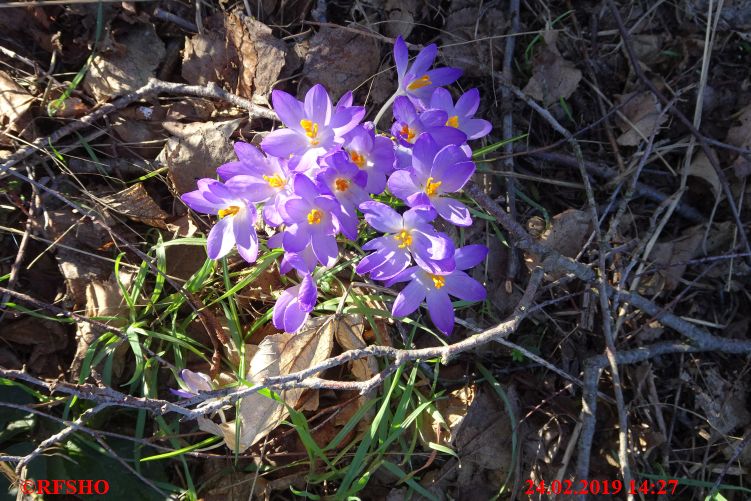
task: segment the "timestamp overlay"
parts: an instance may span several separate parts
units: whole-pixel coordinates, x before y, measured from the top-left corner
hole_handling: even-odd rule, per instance
[[[679,484],[677,479],[665,480],[661,479],[653,480],[632,480],[627,483],[617,479],[611,480],[594,479],[590,480],[554,480],[548,483],[543,480],[538,481],[527,479],[524,494],[529,495],[539,494],[550,495],[610,495],[631,494],[636,495],[640,494],[647,495],[673,495]]]

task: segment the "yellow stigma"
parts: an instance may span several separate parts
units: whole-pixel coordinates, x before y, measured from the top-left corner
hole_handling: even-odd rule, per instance
[[[349,181],[345,179],[341,178],[337,178],[335,181],[335,186],[336,190],[340,192],[347,191],[349,187]]]
[[[320,224],[323,214],[321,210],[317,209],[313,209],[308,213],[307,218],[307,220],[309,224]]]
[[[310,139],[311,146],[317,146],[321,142],[317,139],[319,124],[307,119],[303,119],[299,122],[301,126],[305,132],[306,136]]]
[[[281,188],[285,186],[286,182],[278,173],[273,176],[268,176],[264,175],[263,178],[269,185],[270,187],[275,188]]]
[[[404,125],[401,130],[400,132],[403,137],[405,137],[408,142],[413,142],[415,135],[415,130],[410,128],[406,125]]]
[[[406,230],[401,230],[400,232],[394,235],[394,239],[399,243],[398,248],[404,248],[412,245],[412,237],[410,233]]]
[[[350,158],[353,163],[359,168],[362,169],[366,161],[364,156],[353,150],[354,151],[350,151]]]
[[[415,80],[410,83],[407,87],[408,90],[416,90],[427,86],[432,84],[432,83],[428,75],[426,74]]]
[[[432,196],[435,195],[439,187],[441,186],[442,182],[440,181],[435,182],[433,181],[433,177],[429,177],[427,180],[425,188],[425,192],[428,196]]]
[[[449,117],[445,125],[451,127],[458,128],[459,126],[458,116],[454,114],[454,116]]]
[[[237,214],[240,210],[240,206],[238,206],[233,205],[226,208],[219,210],[218,215],[221,219],[227,216],[233,216]]]
[[[436,289],[439,289],[445,286],[445,279],[443,276],[431,274],[427,275],[431,278]]]

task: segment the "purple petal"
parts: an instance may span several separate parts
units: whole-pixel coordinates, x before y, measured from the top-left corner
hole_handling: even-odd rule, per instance
[[[303,174],[296,174],[293,181],[294,193],[310,203],[321,193],[312,180]]]
[[[285,313],[289,305],[296,297],[299,286],[295,286],[282,292],[274,306],[272,319],[274,326],[278,329],[284,329],[284,319]]]
[[[465,161],[453,164],[438,164],[438,158],[431,173],[435,180],[442,181],[438,192],[443,193],[451,193],[459,191],[469,180],[475,172],[475,164],[470,161]],[[461,148],[456,148],[459,154],[463,155]],[[454,148],[452,145],[448,148]]]
[[[469,209],[461,202],[449,197],[434,197],[431,200],[433,206],[441,217],[455,225],[464,227],[472,225],[472,220]]]
[[[289,197],[284,203],[284,212],[286,217],[286,221],[290,224],[297,223],[301,224],[305,222],[307,217],[311,210],[311,204],[307,201],[298,197]]]
[[[395,42],[393,51],[396,68],[400,83],[403,77],[407,70],[409,57],[408,53],[408,49],[402,37],[398,36]]]
[[[480,97],[478,89],[472,88],[459,97],[455,106],[455,110],[457,114],[463,117],[472,117],[476,112],[480,103]]]
[[[332,113],[332,104],[326,89],[320,84],[315,84],[306,94],[304,104],[304,111],[308,119],[322,126],[329,124]]]
[[[222,179],[228,180],[237,175],[254,175],[256,174],[246,162],[240,161],[235,161],[224,164],[217,168],[217,172]]]
[[[360,204],[359,208],[364,213],[367,223],[378,231],[385,233],[395,233],[401,231],[403,224],[402,218],[398,213],[388,206],[382,203],[374,201],[370,201]]]
[[[420,188],[415,183],[412,175],[409,171],[401,170],[393,173],[388,180],[387,185],[391,193],[395,196],[405,201],[412,195],[420,191]]]
[[[302,311],[308,312],[312,311],[315,306],[317,298],[317,288],[314,280],[310,274],[306,274],[301,282],[298,297],[299,304]]]
[[[454,256],[457,270],[465,270],[474,267],[483,261],[487,255],[489,251],[487,247],[479,244],[469,245],[456,249]]]
[[[254,226],[256,218],[255,206],[244,210],[232,218],[233,230],[239,254],[248,262],[252,263],[256,261],[258,253],[258,238]]]
[[[293,96],[283,91],[275,90],[271,94],[272,106],[282,122],[288,127],[295,129],[300,129],[300,121],[305,118],[305,114],[302,103]],[[261,146],[267,151],[265,147]]]
[[[239,141],[234,144],[234,150],[239,160],[250,164],[263,163],[266,159],[256,146],[242,141]]]
[[[417,111],[413,103],[409,99],[408,97],[400,96],[395,99],[393,107],[393,116],[399,121],[409,124],[413,122],[418,118]]]
[[[302,309],[300,304],[295,298],[287,307],[284,313],[283,323],[285,332],[292,333],[296,332],[303,326],[309,315],[309,314]]]
[[[442,110],[451,115],[454,110],[454,105],[453,100],[449,91],[439,86],[438,88],[434,89],[430,99],[430,108]]]
[[[307,246],[310,241],[310,232],[308,224],[296,224],[286,228],[283,238],[283,246],[285,251],[290,252],[300,252]]]
[[[448,85],[454,82],[462,75],[463,71],[459,68],[445,67],[440,67],[427,72],[433,86],[439,87]]]
[[[458,298],[467,301],[483,301],[486,296],[486,290],[480,283],[462,271],[456,271],[444,278],[445,284],[441,290]]]
[[[329,236],[318,233],[312,234],[311,241],[313,250],[318,260],[324,267],[329,268],[335,266],[338,256],[338,248],[336,240],[333,236]]]
[[[395,301],[392,308],[392,315],[396,317],[403,317],[409,315],[417,309],[426,297],[426,289],[417,280],[413,280],[400,292]]]
[[[430,44],[419,52],[411,67],[410,73],[414,75],[418,78],[427,73],[428,69],[432,66],[437,54],[437,46],[434,44]]]
[[[418,180],[422,182],[428,177],[439,149],[433,137],[429,134],[421,134],[415,142],[412,155],[413,159],[412,165]]]
[[[482,119],[465,119],[460,125],[460,130],[466,134],[468,140],[478,139],[489,134],[492,129],[492,125],[489,121]]]
[[[210,259],[218,259],[227,255],[235,244],[235,240],[232,221],[232,216],[220,219],[211,230],[207,238],[207,253]]]
[[[181,200],[189,207],[195,211],[208,214],[217,214],[219,210],[225,207],[226,203],[217,203],[206,200],[204,195],[200,190],[195,190],[181,195]]]
[[[287,158],[291,155],[302,155],[307,149],[308,144],[303,135],[290,128],[278,129],[271,132],[265,136],[260,145],[267,154],[282,158]]]
[[[427,304],[431,319],[437,328],[446,335],[449,335],[453,329],[454,323],[454,311],[448,293],[436,290],[427,292]]]

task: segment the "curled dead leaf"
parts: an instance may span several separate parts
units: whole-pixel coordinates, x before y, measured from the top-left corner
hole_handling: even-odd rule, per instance
[[[620,97],[620,102],[624,104],[621,110],[623,117],[619,116],[616,124],[623,132],[617,139],[617,143],[624,146],[636,146],[656,132],[668,117],[661,112],[662,108],[653,93],[647,91],[639,93],[631,93]]]
[[[267,95],[278,79],[284,65],[287,48],[285,44],[273,36],[270,28],[261,22],[251,18],[234,14],[228,15],[221,13],[206,20],[207,31],[186,39],[183,56],[182,75],[185,80],[193,84],[203,85],[212,82],[222,85],[232,92],[250,99],[254,94],[263,96]]]
[[[117,41],[111,39],[112,35],[108,33],[102,49],[95,55],[83,82],[84,88],[100,102],[105,101],[112,97],[122,95],[135,90],[146,84],[149,78],[154,77],[156,69],[164,57],[166,53],[164,44],[157,35],[152,23],[140,23],[130,27],[119,36]]]
[[[211,122],[186,124],[176,123],[165,123],[165,128],[174,135],[168,140],[159,156],[158,161],[169,167],[169,177],[179,195],[196,189],[195,184],[197,179],[207,177],[213,179],[216,175],[216,167],[222,164],[235,159],[235,154],[229,139],[231,135],[244,119],[238,119],[224,122]]]
[[[138,183],[132,186],[114,194],[99,199],[99,201],[109,209],[124,215],[133,220],[158,228],[167,229],[165,220],[169,217],[167,213],[160,208],[146,190],[142,183]]]
[[[309,368],[321,362],[331,355],[336,326],[333,316],[315,317],[308,321],[301,331],[295,334],[283,333],[268,336],[261,342],[251,360],[246,380],[259,384],[269,377],[286,375]],[[203,430],[223,437],[227,446],[234,451],[243,452],[267,435],[281,423],[288,415],[287,406],[296,407],[305,389],[298,388],[281,391],[278,395],[286,405],[258,393],[250,395],[240,401],[238,420],[218,424],[206,419],[199,420],[199,427]]]
[[[575,92],[582,77],[581,71],[570,61],[563,58],[555,44],[556,36],[546,36],[547,44],[539,50],[534,59],[532,76],[524,89],[525,93],[537,100],[542,102],[546,107],[558,102],[561,98],[567,99]]]

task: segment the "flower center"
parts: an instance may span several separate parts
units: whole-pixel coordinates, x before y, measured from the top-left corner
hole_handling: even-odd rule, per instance
[[[364,156],[357,152],[353,150],[354,151],[350,151],[350,158],[353,163],[359,168],[362,169],[366,161]]]
[[[443,276],[431,274],[428,273],[428,276],[431,278],[436,289],[439,289],[445,286],[445,279]]]
[[[309,224],[314,225],[320,224],[322,219],[323,214],[321,210],[317,209],[312,209],[307,215],[307,220]]]
[[[320,142],[317,138],[318,134],[319,124],[307,119],[300,120],[300,124],[304,131],[306,135],[310,140],[310,146],[317,146]]]
[[[454,116],[449,117],[445,125],[451,127],[458,128],[459,126],[458,116],[454,114]]]
[[[400,132],[403,137],[405,137],[408,142],[413,142],[415,135],[415,130],[411,128],[410,128],[405,124],[402,128]]]
[[[239,206],[232,205],[228,207],[218,211],[218,217],[223,218],[227,216],[233,216],[237,214],[240,210]]]
[[[441,181],[433,181],[434,177],[429,177],[426,182],[425,193],[429,196],[434,196],[442,183]]]
[[[268,176],[264,175],[263,178],[269,185],[271,187],[276,189],[281,188],[285,186],[286,182],[278,173],[273,176]]]
[[[349,187],[349,181],[346,179],[341,178],[337,178],[335,181],[335,187],[337,191],[342,192],[347,191]]]
[[[409,231],[405,230],[401,230],[400,232],[394,235],[394,239],[399,243],[398,248],[406,248],[412,244],[412,237]]]
[[[432,83],[428,75],[426,74],[415,80],[410,83],[407,87],[408,90],[415,90],[431,85]]]

